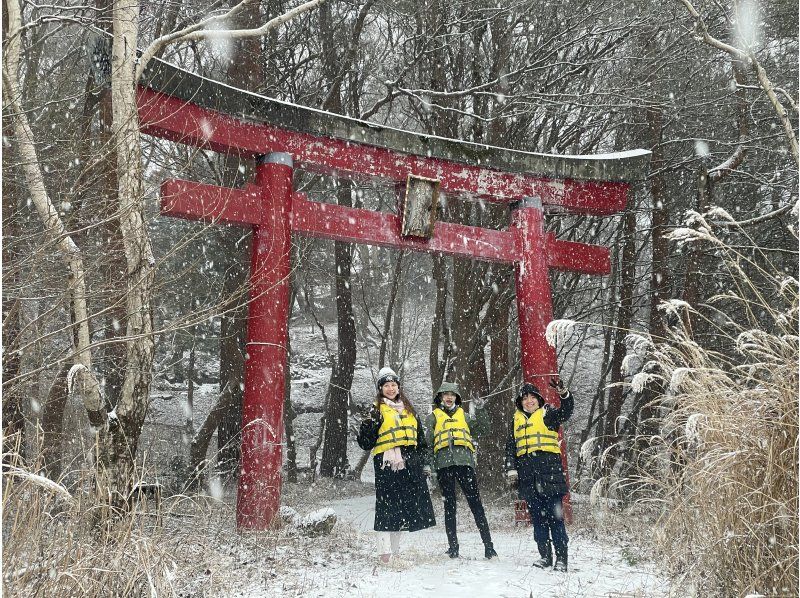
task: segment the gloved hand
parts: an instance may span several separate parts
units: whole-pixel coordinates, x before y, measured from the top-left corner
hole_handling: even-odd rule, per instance
[[[369,411],[368,410],[367,418],[375,422],[382,422],[382,416],[379,407],[373,404]]]
[[[477,398],[472,401],[474,405],[476,410],[479,410],[484,408],[486,403],[486,400],[482,398]]]
[[[518,473],[515,469],[511,469],[506,472],[506,486],[509,488],[516,488],[518,485]]]
[[[550,379],[549,385],[557,390],[559,394],[562,398],[568,396],[569,392],[563,382],[558,377],[554,377]]]

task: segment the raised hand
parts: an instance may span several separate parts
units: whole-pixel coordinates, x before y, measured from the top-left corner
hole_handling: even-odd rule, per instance
[[[561,380],[557,377],[551,377],[549,382],[549,386],[553,387],[558,391],[559,395],[563,397],[567,395],[569,391]]]

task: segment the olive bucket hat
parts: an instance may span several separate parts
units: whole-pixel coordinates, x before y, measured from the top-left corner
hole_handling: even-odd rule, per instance
[[[434,398],[434,403],[437,407],[441,407],[442,394],[446,392],[451,392],[456,395],[456,399],[455,404],[460,407],[462,401],[459,387],[454,383],[447,382],[443,382],[437,392]]]

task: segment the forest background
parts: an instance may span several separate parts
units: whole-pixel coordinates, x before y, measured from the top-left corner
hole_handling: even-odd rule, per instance
[[[210,473],[235,477],[240,429],[250,234],[238,227],[202,226],[158,218],[158,187],[165,178],[178,177],[236,187],[253,178],[253,163],[140,135],[132,100],[135,80],[153,56],[258,94],[411,131],[532,152],[583,155],[643,148],[652,152],[648,177],[633,187],[627,211],[608,219],[548,212],[547,228],[563,239],[606,245],[612,249],[612,274],[605,278],[551,272],[561,372],[583,401],[580,419],[572,424],[572,487],[656,509],[666,535],[657,542],[676,568],[691,562],[699,578],[716,590],[797,587],[797,141],[798,17],[794,2],[578,0],[553,3],[389,0],[309,2],[292,11],[285,2],[58,2],[45,5],[6,0],[3,15],[3,447],[6,514],[22,507],[12,480],[41,485],[50,478],[71,496],[91,477],[89,505],[124,511],[145,459],[139,443],[159,381],[187,388],[181,459],[160,457],[154,467],[171,470],[178,492],[202,491]],[[317,330],[329,377],[318,407],[317,438],[301,462],[294,444],[292,395],[287,385],[287,479],[357,477],[366,459],[348,459],[348,434],[367,398],[350,394],[357,367],[407,369],[425,345],[430,390],[445,380],[458,382],[467,397],[487,397],[493,432],[484,446],[486,487],[500,492],[501,452],[520,375],[513,270],[507,266],[334,242],[294,238],[291,325]],[[386,211],[395,210],[396,188],[298,173],[294,185],[315,200]],[[440,208],[442,220],[498,229],[509,225],[508,206],[448,198]],[[191,395],[210,360],[219,392],[206,419],[195,422]],[[85,405],[78,426],[65,426],[64,413],[72,399]],[[310,358],[290,352],[295,365]],[[137,62],[133,48],[146,49]]]

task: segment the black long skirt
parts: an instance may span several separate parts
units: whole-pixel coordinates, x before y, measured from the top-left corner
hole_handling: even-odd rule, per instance
[[[379,454],[372,459],[375,470],[376,500],[374,530],[379,531],[416,531],[437,525],[428,486],[420,464],[415,454],[406,460],[406,468],[399,471],[393,471],[389,468],[382,468],[383,455]]]

